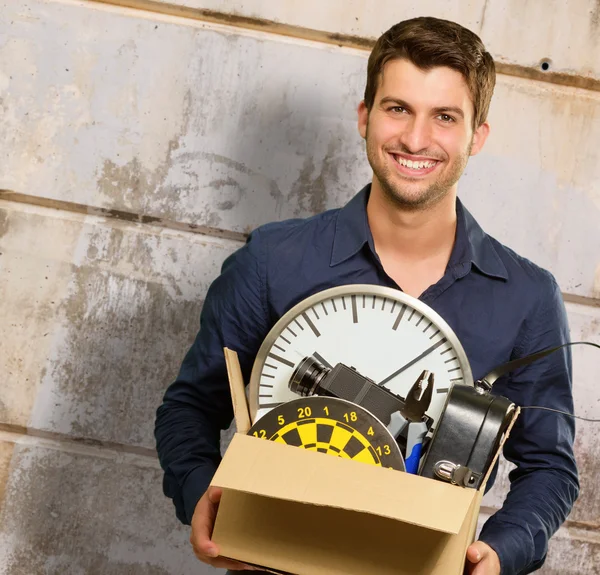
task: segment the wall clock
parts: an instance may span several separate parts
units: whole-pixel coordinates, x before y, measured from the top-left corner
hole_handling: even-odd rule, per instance
[[[472,373],[464,350],[457,337],[443,318],[423,302],[398,290],[381,286],[356,284],[336,287],[322,291],[300,302],[279,319],[265,339],[255,359],[249,385],[249,404],[253,423],[280,405],[298,398],[289,388],[289,381],[297,365],[307,356],[312,356],[329,368],[340,362],[354,368],[361,374],[403,398],[425,368],[434,374],[434,389],[430,407],[426,412],[433,420],[433,431],[443,410],[449,390],[455,383],[473,385]]]

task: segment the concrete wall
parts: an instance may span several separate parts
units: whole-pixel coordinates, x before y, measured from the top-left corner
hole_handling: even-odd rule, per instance
[[[555,273],[567,302],[574,339],[600,340],[600,4],[591,0],[518,0],[426,1],[416,5],[387,1],[342,0],[317,1],[129,0],[129,7],[75,0],[6,0],[0,3],[0,188],[14,193],[0,193],[0,559],[0,574],[207,574],[216,571],[198,564],[189,547],[187,530],[176,523],[171,505],[163,496],[152,434],[154,412],[196,331],[204,295],[225,256],[241,245],[245,232],[266,221],[304,215],[342,204],[369,180],[370,172],[356,128],[356,106],[362,95],[368,50],[373,38],[399,19],[428,13],[456,20],[480,33],[499,63],[500,75],[491,114],[493,131],[484,153],[470,161],[459,195],[491,234]],[[600,517],[598,424],[578,422],[577,454],[583,481],[581,498],[567,523],[553,540],[545,574],[597,574],[600,563]],[[574,350],[576,412],[599,419],[598,354],[588,348]],[[482,519],[501,504],[507,485],[501,480],[484,501]]]

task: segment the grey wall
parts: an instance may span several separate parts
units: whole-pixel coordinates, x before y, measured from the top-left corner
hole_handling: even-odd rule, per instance
[[[176,522],[170,502],[163,497],[152,435],[154,412],[196,331],[204,294],[226,256],[240,246],[247,231],[266,221],[307,215],[345,203],[371,176],[356,128],[356,108],[363,91],[369,40],[402,18],[425,13],[454,19],[479,32],[496,58],[500,74],[491,113],[492,134],[483,153],[472,160],[460,188],[461,197],[490,234],[555,273],[566,299],[574,339],[600,340],[600,5],[592,0],[421,2],[418,8],[385,0],[374,5],[363,0],[247,1],[207,0],[129,1],[136,9],[95,2],[67,0],[0,0],[0,190],[0,226],[0,574],[167,574],[215,572],[197,563],[188,545],[188,531]],[[567,523],[553,540],[545,574],[597,574],[600,563],[600,517],[598,424],[579,422],[576,453],[582,474],[582,495]],[[596,380],[600,357],[589,349],[574,349],[576,412],[600,419],[600,393]],[[484,501],[482,520],[500,506],[508,484],[500,480]],[[539,71],[543,58],[551,61],[549,73]]]

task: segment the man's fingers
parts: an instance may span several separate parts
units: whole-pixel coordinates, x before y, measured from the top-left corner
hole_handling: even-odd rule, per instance
[[[222,490],[221,488],[213,487],[209,487],[208,492],[208,497],[211,503],[216,504],[217,506],[220,501],[222,494]]]
[[[208,509],[198,509],[201,513],[194,522],[193,528],[191,534],[190,541],[196,552],[209,557],[217,557],[219,553],[216,545],[211,540],[212,522],[210,518],[210,510]],[[207,508],[210,504],[207,500]]]
[[[207,538],[197,536],[192,542],[192,544],[195,554],[202,560],[218,557],[219,553],[218,547]]]
[[[220,568],[232,570],[252,570],[255,569],[251,567],[239,562],[221,557],[214,557],[205,555],[205,554],[194,551],[195,555],[199,560],[216,568]]]
[[[258,568],[233,560],[222,557],[210,557],[194,549],[194,553],[199,560],[216,568],[220,568],[225,569],[238,571],[239,570],[258,570]]]
[[[474,566],[472,572],[471,570],[471,575],[495,575],[500,572],[495,571],[492,565],[489,564],[490,562],[484,558],[479,563]]]
[[[467,548],[465,571],[468,575],[499,575],[501,570],[499,560],[495,551],[485,543],[481,541],[476,541]]]
[[[257,570],[256,568],[237,561],[224,558],[219,556],[219,549],[217,545],[211,541],[212,533],[217,512],[222,493],[222,489],[210,487],[198,502],[192,518],[192,526],[190,538],[194,553],[199,560],[212,566],[217,568],[228,569],[233,571],[252,570]]]
[[[471,544],[467,550],[467,560],[474,564],[481,562],[480,561],[484,558],[487,553],[488,548],[487,545],[480,541],[477,541]]]
[[[466,558],[467,560],[465,567],[465,575],[477,575],[481,575],[481,571],[480,567],[482,567],[480,563],[483,557],[482,551],[476,541],[467,548]]]
[[[222,491],[219,489],[214,489],[209,488],[208,492],[200,500],[197,505],[192,522],[192,530],[190,539],[196,555],[206,556],[208,558],[216,558],[219,554],[219,549],[211,540],[213,528]],[[204,561],[205,559],[198,557]]]

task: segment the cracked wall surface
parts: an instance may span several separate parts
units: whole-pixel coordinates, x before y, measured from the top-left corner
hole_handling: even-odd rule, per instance
[[[155,410],[196,333],[204,296],[225,258],[242,244],[246,233],[265,222],[309,215],[344,204],[371,178],[356,122],[356,108],[363,92],[368,49],[375,37],[400,18],[429,14],[456,20],[479,32],[499,64],[498,82],[490,114],[492,133],[482,153],[470,161],[458,194],[488,233],[555,274],[565,298],[573,337],[600,343],[600,2],[589,0],[510,2],[498,0],[451,2],[429,0],[410,7],[382,0],[376,12],[366,0],[295,1],[251,0],[115,0],[109,3],[73,0],[0,0],[0,191],[0,222],[0,558],[0,574],[208,574],[216,571],[197,562],[187,542],[187,529],[177,523],[170,501],[164,498],[152,434]],[[577,422],[577,454],[583,489],[572,515],[553,540],[543,574],[597,574],[600,565],[599,424]],[[576,413],[600,419],[600,393],[596,382],[600,355],[587,347],[573,349]],[[483,502],[482,520],[501,505],[508,486],[503,472]],[[540,71],[540,62],[549,62],[548,75]]]

